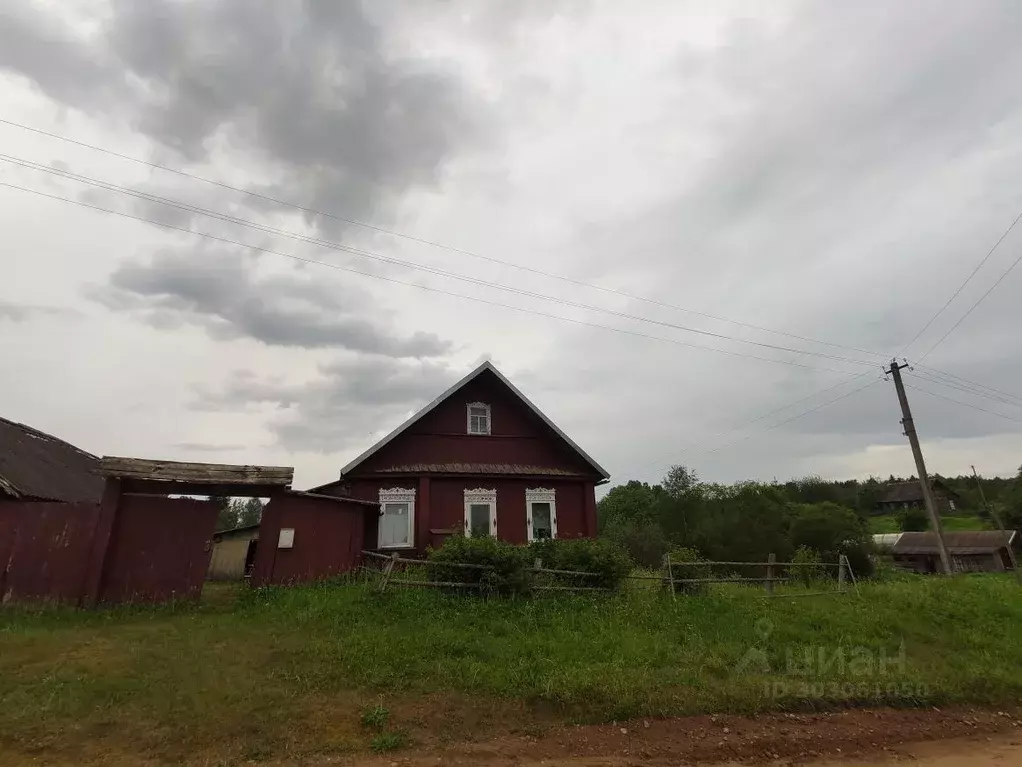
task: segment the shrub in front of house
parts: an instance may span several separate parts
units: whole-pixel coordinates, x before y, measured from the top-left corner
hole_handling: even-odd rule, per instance
[[[435,581],[471,584],[476,585],[475,591],[484,595],[511,595],[528,594],[531,583],[531,575],[528,571],[531,561],[527,548],[489,537],[468,538],[462,535],[454,535],[447,539],[441,548],[427,550],[430,578]],[[455,567],[456,564],[479,565],[479,568]]]
[[[612,589],[618,587],[635,566],[624,549],[607,539],[588,539],[579,538],[536,541],[528,547],[531,560],[541,560],[542,568],[586,573],[588,575],[550,575],[550,581],[554,584]]]

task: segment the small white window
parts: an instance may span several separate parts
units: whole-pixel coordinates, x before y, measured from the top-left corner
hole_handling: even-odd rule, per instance
[[[530,542],[538,540],[553,539],[557,538],[556,497],[555,489],[535,488],[537,489],[526,489],[526,506],[528,538]]]
[[[491,433],[490,420],[490,406],[484,403],[478,402],[467,404],[467,429],[469,434],[484,435],[488,435]]]
[[[955,511],[956,509],[955,502],[949,498],[948,502],[950,511]]]
[[[380,489],[379,496],[381,508],[378,527],[378,548],[410,548],[414,546],[414,519],[415,491],[401,488],[394,489]]]
[[[464,494],[464,525],[466,537],[476,537],[497,536],[496,491],[488,489],[479,489],[471,490],[465,489]]]

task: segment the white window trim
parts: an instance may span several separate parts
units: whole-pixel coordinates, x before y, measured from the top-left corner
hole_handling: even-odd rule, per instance
[[[492,537],[497,537],[497,495],[495,489],[476,488],[478,489],[464,489],[464,528],[466,537],[471,537],[470,518],[470,509],[472,504],[487,504],[490,508],[490,533]]]
[[[466,430],[469,435],[491,435],[492,425],[491,409],[490,405],[482,402],[471,402],[466,405]],[[472,431],[472,408],[481,408],[485,409],[486,415],[486,430],[483,432],[476,432]]]
[[[531,489],[527,488],[525,492],[526,500],[527,529],[529,542],[535,542],[533,527],[533,503],[550,503],[551,523],[551,539],[557,539],[556,496],[556,490],[551,488],[537,488]]]
[[[384,503],[408,503],[409,510],[408,519],[409,530],[408,535],[408,543],[399,545],[384,545],[381,540],[382,526],[378,524],[378,536],[377,547],[382,549],[386,548],[395,549],[414,548],[415,542],[415,490],[403,488],[383,489],[379,490],[380,517],[384,516]]]

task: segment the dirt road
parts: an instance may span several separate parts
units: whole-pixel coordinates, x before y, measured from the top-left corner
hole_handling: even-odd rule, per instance
[[[909,710],[881,709],[809,714],[775,714],[751,717],[717,715],[666,720],[642,720],[610,725],[558,728],[539,736],[515,735],[473,743],[428,747],[403,754],[343,762],[354,767],[436,767],[638,767],[759,765],[813,767],[876,767],[895,764],[934,767],[1009,767],[1022,764],[1022,721],[1018,712],[972,710]]]

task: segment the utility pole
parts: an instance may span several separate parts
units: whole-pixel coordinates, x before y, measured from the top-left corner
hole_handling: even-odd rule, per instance
[[[1016,558],[1009,539],[1007,531],[999,515],[992,505],[988,503],[981,482],[974,465],[971,467],[983,505],[994,520],[999,530],[1004,534],[1007,540],[1007,548],[1012,569],[1016,571],[1016,575],[1022,582],[1022,573],[1018,569]]]
[[[901,369],[907,367],[907,363],[900,365],[892,358],[890,369],[883,371],[893,378],[903,417],[902,421],[904,433],[909,439],[926,508],[934,534],[937,540],[943,572],[947,575],[952,574],[951,560],[945,541],[940,516],[930,483],[901,375]]]

